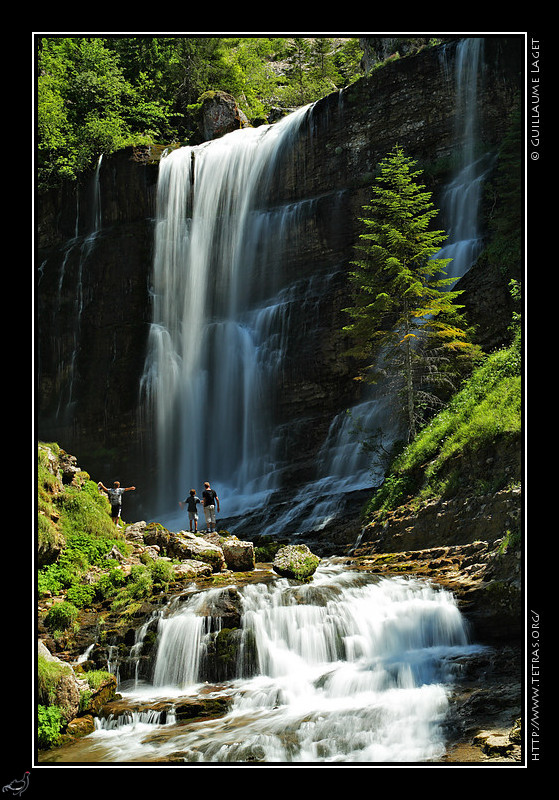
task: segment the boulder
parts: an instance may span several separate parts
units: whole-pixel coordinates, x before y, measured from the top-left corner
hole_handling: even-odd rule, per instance
[[[203,562],[210,565],[213,572],[219,572],[225,568],[225,561],[222,548],[202,537],[186,531],[170,532],[160,525],[153,524],[147,526],[144,531],[144,541],[146,545],[160,547],[159,552],[164,552],[167,557],[184,561],[193,560]]]
[[[236,572],[253,570],[255,566],[254,544],[249,541],[243,541],[234,536],[230,536],[222,541],[221,546],[227,567],[231,570]]]
[[[248,120],[237,104],[234,96],[222,91],[210,91],[201,96],[201,108],[199,124],[200,132],[203,141],[208,141],[219,138],[226,134],[249,125]]]
[[[212,566],[207,563],[193,559],[185,559],[178,565],[173,566],[176,580],[182,580],[211,577],[212,572]]]
[[[211,623],[217,630],[221,630],[225,628],[238,628],[241,626],[242,610],[242,602],[238,589],[234,586],[229,586],[216,593],[207,593],[204,595],[205,603],[199,608],[198,613],[211,619]]]
[[[219,572],[226,567],[223,551],[219,546],[201,537],[185,531],[180,531],[179,533],[172,535],[173,555],[181,560],[192,559],[207,563],[211,566],[213,572]]]
[[[62,739],[62,743],[76,739],[90,734],[95,731],[95,720],[93,715],[88,713],[73,719],[69,722]]]
[[[320,558],[311,552],[307,545],[288,545],[281,548],[278,551],[274,559],[273,566],[274,571],[283,577],[291,578],[302,581],[307,581],[311,579],[320,562]]]

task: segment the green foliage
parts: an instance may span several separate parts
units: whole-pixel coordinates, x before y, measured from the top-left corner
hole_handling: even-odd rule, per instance
[[[417,436],[395,460],[383,485],[377,492],[369,505],[367,512],[391,510],[413,497],[425,497],[442,494],[452,489],[455,478],[451,465],[458,462],[457,457],[484,451],[499,441],[518,438],[521,433],[521,415],[522,397],[521,374],[522,364],[520,339],[518,335],[511,346],[502,349],[488,356],[445,407]],[[506,481],[504,472],[500,480]],[[476,476],[469,476],[474,481]]]
[[[108,680],[112,677],[112,674],[104,670],[91,670],[84,674],[84,676],[88,683],[91,689],[96,690]]]
[[[175,574],[173,564],[159,559],[149,566],[153,583],[166,588],[174,579]]]
[[[78,608],[72,603],[65,601],[53,605],[48,611],[44,621],[47,628],[52,631],[63,631],[72,627],[77,619],[79,612]]]
[[[353,305],[345,309],[352,321],[343,330],[351,336],[352,345],[346,353],[363,364],[362,375],[373,381],[386,369],[401,382],[401,390],[410,439],[414,437],[417,429],[456,387],[461,377],[481,355],[480,350],[470,342],[467,329],[456,300],[461,293],[448,289],[453,280],[444,277],[449,259],[435,258],[446,236],[441,230],[429,230],[430,221],[438,214],[431,201],[431,195],[416,179],[421,173],[415,169],[416,163],[397,146],[379,165],[379,173],[373,186],[371,202],[364,206],[363,229],[356,249],[358,257],[349,276]]]
[[[111,610],[117,613],[125,612],[132,613],[137,603],[143,599],[149,597],[152,592],[153,582],[151,571],[147,566],[141,564],[132,566],[130,574],[123,586],[117,593],[111,605]]]
[[[68,589],[66,593],[67,601],[79,608],[87,607],[90,606],[95,596],[95,588],[90,584],[82,584],[75,582]]]
[[[124,585],[126,581],[126,577],[121,569],[113,567],[109,572],[103,574],[98,581],[94,584],[95,596],[95,600],[101,602],[115,596]]]
[[[37,685],[39,696],[39,701],[46,705],[51,705],[56,700],[56,688],[62,676],[71,673],[71,666],[57,661],[52,661],[39,654],[37,662]]]
[[[38,589],[39,595],[44,595],[48,593],[55,595],[59,594],[63,589],[70,586],[75,577],[74,573],[69,569],[58,564],[54,563],[42,568],[38,573]]]
[[[54,496],[54,504],[60,516],[60,528],[66,538],[76,534],[88,534],[95,538],[104,538],[112,540],[118,537],[118,533],[108,514],[109,506],[106,497],[100,493],[96,483],[86,478],[80,485],[67,485],[63,491]]]
[[[324,94],[349,83],[359,76],[360,51],[357,39],[341,40],[318,38],[297,40],[279,37],[148,36],[130,37],[112,36],[56,37],[38,37],[37,80],[37,167],[39,188],[54,186],[64,180],[72,180],[95,164],[100,154],[112,152],[125,146],[143,144],[169,144],[189,138],[192,118],[188,112],[204,92],[219,89],[233,94],[250,119],[264,119],[274,107],[285,108],[316,100]]]
[[[49,457],[58,455],[59,449],[58,445],[45,445],[38,443],[38,468],[37,477],[38,499],[38,541],[40,546],[46,549],[53,546],[60,536],[59,530],[53,519],[56,515],[53,503],[54,496],[61,488],[61,482],[49,468]]]
[[[54,746],[58,743],[63,725],[63,716],[61,710],[56,706],[48,706],[38,705],[38,745],[40,749],[48,749]]]

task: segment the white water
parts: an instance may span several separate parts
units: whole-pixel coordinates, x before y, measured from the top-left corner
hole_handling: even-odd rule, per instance
[[[447,277],[457,279],[465,275],[474,263],[482,250],[483,242],[479,228],[479,208],[483,184],[492,166],[492,157],[477,152],[479,140],[477,95],[483,71],[483,38],[468,38],[459,42],[456,48],[456,62],[453,75],[456,87],[455,133],[456,141],[461,143],[459,164],[455,175],[443,194],[441,210],[448,241],[435,258],[452,258],[447,270]]]
[[[306,117],[306,107],[275,125],[238,131],[206,145],[177,149],[161,161],[153,280],[154,312],[142,391],[155,422],[160,501],[167,511],[174,509],[191,487],[199,491],[205,478],[219,486],[220,495],[240,493],[242,498],[264,498],[276,485],[276,465],[271,412],[285,346],[285,330],[295,288],[284,283],[272,264],[281,263],[282,246],[293,234],[293,223],[307,204],[270,209],[262,201],[282,155]],[[235,513],[230,502],[226,513]]]
[[[380,579],[348,571],[332,563],[322,562],[312,584],[293,586],[284,578],[243,588],[243,630],[254,633],[258,657],[257,674],[243,678],[241,665],[238,679],[214,688],[203,684],[199,669],[210,620],[199,612],[208,605],[208,595],[197,595],[160,619],[158,651],[153,683],[119,690],[128,700],[177,700],[200,693],[230,694],[233,698],[232,710],[222,719],[177,725],[171,712],[166,725],[158,725],[156,715],[134,713],[108,722],[79,744],[77,758],[85,761],[150,762],[173,754],[188,763],[247,762],[300,764],[305,763],[420,763],[439,760],[445,753],[445,724],[453,678],[459,674],[459,660],[479,649],[469,644],[465,624],[452,596],[425,583],[404,578]]]

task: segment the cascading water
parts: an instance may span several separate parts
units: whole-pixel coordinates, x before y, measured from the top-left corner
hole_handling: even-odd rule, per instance
[[[270,414],[282,356],[285,318],[289,310],[290,289],[270,266],[279,259],[283,242],[288,241],[300,206],[284,206],[274,210],[261,203],[283,150],[287,148],[306,115],[306,107],[275,125],[235,132],[206,145],[174,151],[161,161],[153,281],[154,315],[141,391],[155,418],[155,437],[158,451],[159,499],[163,508],[174,508],[190,487],[198,488],[206,477],[226,490],[253,498],[275,487],[275,459]]]
[[[479,208],[483,183],[491,169],[493,160],[491,153],[478,154],[478,90],[483,70],[483,38],[467,38],[457,44],[453,71],[449,71],[443,51],[443,69],[447,80],[454,80],[456,101],[455,118],[455,138],[458,143],[458,166],[455,175],[443,193],[441,211],[444,228],[448,235],[448,241],[435,257],[452,259],[447,268],[447,277],[457,279],[465,275],[475,262],[484,244],[479,229]],[[367,457],[360,446],[360,434],[357,430],[373,432],[377,429],[381,434],[380,446],[388,450],[393,442],[402,435],[402,428],[391,412],[391,397],[381,386],[372,392],[372,399],[365,399],[348,414],[342,414],[334,419],[318,460],[323,474],[312,486],[307,487],[307,495],[329,494],[325,501],[319,501],[312,513],[302,524],[300,531],[319,528],[336,514],[336,507],[331,495],[342,497],[344,492],[377,485],[384,479],[383,459]],[[273,530],[280,531],[287,520],[285,515],[273,525]],[[323,492],[317,492],[317,487],[324,487]],[[293,510],[290,515],[296,516],[297,512]]]
[[[303,108],[273,126],[242,130],[197,147],[184,147],[161,159],[153,279],[153,318],[142,385],[143,406],[153,423],[157,463],[158,517],[171,529],[185,525],[176,505],[192,487],[198,491],[207,478],[218,488],[229,529],[235,531],[234,517],[254,507],[262,508],[280,483],[282,429],[275,427],[273,410],[288,346],[289,317],[293,303],[301,304],[312,291],[313,278],[295,281],[286,275],[284,247],[293,248],[300,217],[314,215],[313,201],[270,207],[267,195],[272,180],[288,160],[292,144],[309,118],[310,108]],[[398,421],[393,419],[390,398],[378,390],[358,406],[334,419],[316,461],[316,469],[283,514],[272,513],[265,523],[266,533],[319,530],[341,511],[348,492],[379,485],[384,475],[382,460],[375,464],[361,448],[359,429],[380,429],[386,446],[402,436]],[[454,75],[456,82],[456,137],[462,153],[462,167],[444,195],[444,218],[450,241],[439,256],[453,258],[449,275],[457,278],[468,270],[481,247],[477,224],[482,161],[475,161],[477,86],[483,52],[482,39],[467,39],[457,45]]]
[[[381,484],[384,476],[383,456],[373,457],[362,449],[362,433],[378,434],[377,451],[388,450],[402,434],[401,424],[393,414],[390,390],[384,390],[381,382],[360,404],[345,413],[336,416],[318,457],[319,471],[317,479],[303,488],[301,501],[276,519],[267,529],[269,533],[280,533],[296,518],[298,531],[319,530],[338,515],[345,493]],[[454,68],[451,72],[445,59],[442,64],[447,80],[454,80],[456,101],[455,118],[455,138],[458,143],[458,166],[455,175],[443,193],[441,213],[448,238],[446,245],[434,257],[452,259],[447,269],[447,277],[458,279],[467,273],[480,253],[483,245],[478,223],[482,185],[492,167],[492,155],[478,153],[478,86],[483,66],[483,38],[468,38],[457,43]]]
[[[454,77],[456,88],[456,108],[455,137],[460,144],[458,168],[454,177],[443,193],[441,210],[444,227],[449,239],[436,258],[452,258],[447,270],[447,277],[457,279],[465,275],[474,263],[481,251],[483,243],[479,229],[479,208],[483,183],[492,166],[492,155],[478,153],[478,86],[482,75],[484,38],[468,38],[459,42],[456,48]]]
[[[469,643],[466,626],[451,594],[414,579],[377,577],[346,569],[344,565],[324,561],[308,586],[278,578],[240,588],[241,621],[236,678],[211,686],[206,681],[204,654],[213,623],[207,611],[225,589],[196,594],[179,605],[170,605],[159,620],[157,656],[152,681],[119,686],[119,692],[132,709],[99,724],[97,731],[76,744],[52,754],[53,759],[114,762],[182,761],[188,763],[240,762],[281,763],[420,763],[440,760],[444,754],[450,692],[464,660],[481,649]],[[231,709],[222,717],[192,722],[178,719],[181,700],[203,696],[211,698],[229,696]],[[245,659],[245,649],[253,648],[253,658]],[[153,711],[165,707],[165,719]]]
[[[60,358],[58,367],[61,378],[61,386],[56,413],[57,419],[71,421],[75,402],[74,389],[76,374],[76,365],[80,346],[81,332],[80,327],[83,308],[83,277],[86,264],[94,249],[102,225],[100,188],[99,179],[103,156],[100,156],[93,174],[91,190],[92,194],[92,216],[87,222],[85,234],[79,230],[79,195],[76,209],[75,236],[67,242],[61,263],[58,280],[58,303],[54,310],[56,316],[60,311],[63,294],[63,287],[67,277],[67,265],[77,258],[77,265],[72,264],[72,271],[76,276],[75,281],[73,318],[75,322],[72,331],[72,348],[69,359]],[[56,318],[53,325],[56,330]]]

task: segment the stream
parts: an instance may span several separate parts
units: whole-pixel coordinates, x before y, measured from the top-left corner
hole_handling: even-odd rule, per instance
[[[247,674],[240,657],[237,678],[212,687],[201,678],[200,671],[208,629],[207,607],[222,589],[196,593],[179,605],[170,603],[158,622],[158,647],[152,680],[124,682],[117,691],[132,705],[166,700],[173,705],[187,698],[228,695],[232,701],[229,712],[216,719],[177,721],[171,711],[162,716],[157,711],[131,712],[112,719],[97,720],[97,729],[85,738],[42,755],[43,763],[241,763],[245,764],[418,763],[439,761],[444,755],[449,696],[464,659],[482,649],[469,641],[467,626],[451,594],[424,581],[405,577],[386,578],[348,569],[338,562],[323,560],[310,584],[301,584],[277,577],[243,587],[241,637],[249,634],[256,647],[257,666]]]

